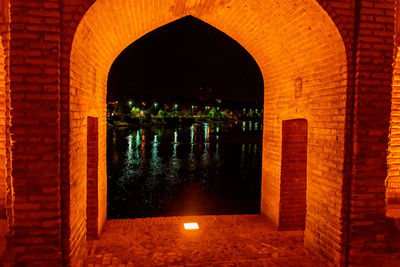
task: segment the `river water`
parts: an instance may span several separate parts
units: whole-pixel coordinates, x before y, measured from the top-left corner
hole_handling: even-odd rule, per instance
[[[220,214],[246,214],[259,213],[260,207],[262,136],[262,123],[255,121],[242,121],[238,122],[205,122],[170,126],[166,125],[124,129],[109,128],[107,140],[108,204],[108,219],[187,215]]]

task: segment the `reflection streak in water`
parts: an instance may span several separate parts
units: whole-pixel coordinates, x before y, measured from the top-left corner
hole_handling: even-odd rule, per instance
[[[189,129],[190,129],[190,145],[189,162],[189,168],[190,170],[194,170],[195,168],[194,151],[194,142],[195,130],[196,128],[194,123]]]
[[[158,176],[160,173],[160,159],[158,155],[158,144],[159,146],[158,140],[158,136],[156,135],[154,135],[154,139],[152,149],[150,163],[150,170],[148,182],[152,186],[156,184],[157,182],[156,180]]]

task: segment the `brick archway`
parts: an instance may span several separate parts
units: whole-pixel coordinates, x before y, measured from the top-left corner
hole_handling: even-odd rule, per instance
[[[181,17],[190,14],[221,30],[236,40],[250,52],[262,68],[265,82],[266,105],[264,143],[263,196],[263,212],[277,224],[281,221],[279,210],[281,170],[281,122],[302,118],[308,121],[308,159],[307,168],[307,209],[305,233],[305,242],[308,250],[332,265],[393,263],[393,250],[388,239],[396,229],[385,215],[385,179],[388,173],[387,162],[392,88],[394,20],[397,1],[307,0],[294,1],[272,0],[223,0],[211,1],[179,0],[153,1],[101,0],[5,1],[0,3],[0,32],[6,56],[5,115],[0,118],[0,125],[5,124],[5,159],[0,164],[7,164],[7,183],[12,192],[9,196],[13,202],[9,209],[12,226],[10,240],[12,253],[17,263],[60,265],[62,256],[65,264],[77,265],[86,255],[86,227],[85,220],[86,200],[86,141],[87,117],[98,118],[100,126],[105,94],[105,74],[107,66],[124,47],[149,31]],[[98,180],[104,179],[104,149],[100,144],[98,152]],[[97,136],[104,139],[104,123]],[[347,62],[344,55],[343,40],[346,48]],[[104,208],[100,216],[106,217]]]
[[[347,63],[345,47],[339,31],[328,15],[314,0],[290,1],[265,1],[260,6],[256,1],[236,0],[207,1],[200,3],[193,1],[164,1],[160,4],[143,0],[135,1],[97,0],[81,20],[74,36],[70,55],[69,106],[68,122],[69,136],[69,154],[61,156],[69,159],[67,183],[63,190],[63,239],[65,256],[69,261],[77,263],[85,254],[87,147],[87,117],[98,119],[98,204],[98,232],[106,221],[106,91],[107,75],[112,63],[122,50],[148,32],[184,16],[191,15],[224,32],[243,46],[255,59],[263,74],[265,88],[262,189],[261,212],[270,218],[278,226],[284,211],[280,208],[281,151],[282,121],[291,119],[304,118],[308,120],[307,207],[305,234],[305,243],[310,250],[337,263],[341,260],[342,204],[346,100],[347,86]],[[339,249],[331,250],[326,247],[334,247]]]

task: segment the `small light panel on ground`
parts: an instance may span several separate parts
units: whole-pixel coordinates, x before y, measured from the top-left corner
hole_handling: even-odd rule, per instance
[[[187,230],[195,230],[199,229],[199,227],[197,223],[184,223],[184,228]]]

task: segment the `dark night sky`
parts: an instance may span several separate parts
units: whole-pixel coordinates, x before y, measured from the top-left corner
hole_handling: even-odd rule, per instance
[[[194,17],[188,16],[157,29],[139,39],[126,48],[117,58],[110,69],[108,80],[108,100],[128,98],[165,102],[194,102],[202,96],[210,99],[221,98],[223,102],[245,102],[263,104],[263,82],[261,73],[255,61],[248,52],[235,41],[220,31]]]

